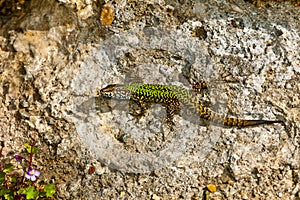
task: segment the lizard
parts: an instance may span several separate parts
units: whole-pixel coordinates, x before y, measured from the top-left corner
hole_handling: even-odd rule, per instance
[[[217,113],[205,106],[197,100],[196,95],[190,91],[178,86],[172,85],[149,84],[137,83],[132,84],[111,84],[97,91],[96,95],[101,98],[131,101],[133,101],[139,105],[142,110],[142,115],[145,110],[149,108],[149,104],[153,103],[162,104],[166,109],[167,117],[166,119],[169,126],[173,129],[174,124],[173,119],[174,115],[179,113],[183,105],[187,105],[191,109],[199,114],[200,118],[208,123],[210,123],[226,127],[236,127],[240,128],[259,125],[264,124],[283,123],[283,120],[249,120],[232,117],[225,116]],[[201,90],[203,89],[207,89],[207,85],[204,81],[198,83],[193,89]]]

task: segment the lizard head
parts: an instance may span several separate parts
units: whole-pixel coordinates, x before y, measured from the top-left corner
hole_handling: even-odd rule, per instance
[[[111,84],[103,88],[99,91],[97,91],[97,96],[104,98],[118,99],[121,100],[129,100],[130,98],[130,92],[124,85],[118,84]]]

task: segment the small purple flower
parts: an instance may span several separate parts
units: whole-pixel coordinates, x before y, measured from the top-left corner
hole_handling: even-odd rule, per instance
[[[22,160],[25,158],[19,155],[15,155],[14,158],[17,160],[15,161],[22,162]]]
[[[31,167],[29,167],[28,170],[25,175],[26,178],[32,181],[35,181],[37,176],[41,175],[40,174],[40,172],[36,170]]]

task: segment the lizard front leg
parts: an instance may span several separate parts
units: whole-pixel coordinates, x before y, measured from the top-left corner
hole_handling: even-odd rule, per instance
[[[171,131],[175,131],[174,130],[175,123],[173,122],[173,118],[175,114],[179,114],[180,110],[181,110],[182,106],[178,100],[174,101],[173,101],[167,104],[166,104],[165,108],[166,106],[166,111],[167,115],[166,120],[169,127],[170,127]]]
[[[129,101],[129,114],[131,114],[135,118],[138,123],[140,119],[145,115],[146,111],[150,106],[150,103],[146,103],[142,101],[138,101],[133,100]]]

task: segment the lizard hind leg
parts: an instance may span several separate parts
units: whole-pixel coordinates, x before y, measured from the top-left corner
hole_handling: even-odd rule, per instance
[[[196,95],[203,92],[204,90],[208,90],[208,84],[204,81],[198,81],[194,84],[193,84],[192,88],[195,95]]]
[[[217,84],[232,83],[240,83],[237,81],[228,81],[218,80],[214,80],[208,83],[205,81],[201,80],[199,81],[195,82],[197,83],[192,84],[192,88],[195,95],[202,93],[209,90],[209,88],[215,88]]]

